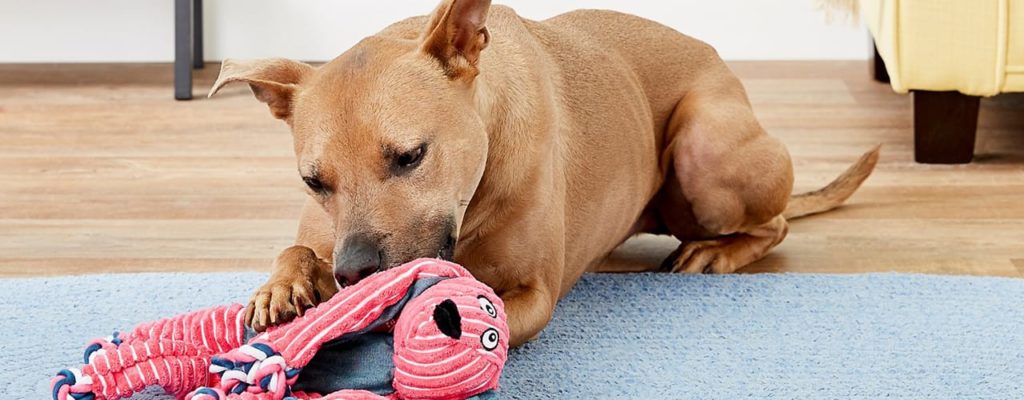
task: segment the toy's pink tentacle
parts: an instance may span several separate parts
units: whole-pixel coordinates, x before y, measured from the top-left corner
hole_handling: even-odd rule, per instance
[[[268,344],[279,351],[291,366],[304,366],[308,363],[323,344],[347,333],[359,331],[378,319],[386,308],[400,301],[406,294],[409,287],[419,279],[439,276],[453,278],[472,275],[462,267],[455,264],[433,259],[423,259],[412,262],[409,268],[393,269],[371,275],[358,285],[344,289],[333,297],[326,305],[315,308],[287,329],[276,330],[256,338],[255,342]]]
[[[386,397],[375,394],[371,392],[360,390],[343,390],[323,396],[318,394],[299,392],[294,392],[283,400],[394,400],[394,397]],[[256,393],[244,392],[236,394],[227,394],[220,389],[214,388],[201,388],[187,395],[184,400],[273,400],[277,398],[271,393]]]
[[[181,395],[196,387],[208,384],[211,376],[208,372],[211,355],[207,350],[182,341],[165,340],[134,341],[115,347],[110,347],[92,355],[90,362],[78,370],[63,370],[52,382],[54,400],[113,400],[129,397],[147,387],[155,385],[163,387],[168,393]]]
[[[239,304],[233,304],[198,310],[193,312],[138,325],[131,331],[121,335],[121,339],[127,342],[138,340],[163,339],[182,341],[208,349],[213,353],[220,353],[235,349],[244,344],[245,329],[244,322],[243,306]]]
[[[222,374],[220,388],[228,393],[267,391],[275,394],[274,399],[282,399],[297,379],[300,371],[324,344],[348,333],[359,332],[378,320],[387,308],[397,303],[406,295],[409,288],[419,279],[434,277],[447,277],[451,278],[472,276],[462,266],[434,259],[421,259],[408,264],[407,268],[393,269],[374,274],[355,285],[343,289],[328,301],[307,312],[286,326],[263,334],[254,339],[247,345],[214,358],[211,372]]]
[[[131,331],[122,335],[116,332],[108,338],[95,340],[86,347],[83,361],[86,365],[80,369],[63,370],[52,382],[54,398],[84,400],[93,399],[112,399],[126,397],[147,386],[159,385],[169,392],[181,395],[198,386],[208,384],[208,372],[211,355],[241,346],[244,340],[243,306],[236,304],[205,309],[139,325]]]
[[[360,390],[344,390],[332,393],[323,397],[322,400],[384,400],[397,399],[394,397],[384,397],[371,392]]]

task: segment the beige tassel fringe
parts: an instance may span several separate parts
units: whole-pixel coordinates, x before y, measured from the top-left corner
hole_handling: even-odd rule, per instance
[[[815,0],[816,9],[824,13],[827,23],[831,24],[835,22],[845,22],[855,24],[859,23],[859,0]]]

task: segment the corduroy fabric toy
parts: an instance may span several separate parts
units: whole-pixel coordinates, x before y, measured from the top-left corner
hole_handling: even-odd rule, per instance
[[[128,333],[94,341],[86,349],[82,368],[61,370],[51,383],[54,400],[110,400],[127,398],[149,386],[159,386],[179,399],[196,400],[248,399],[459,399],[494,393],[507,356],[509,334],[502,302],[489,287],[474,279],[462,266],[440,260],[422,259],[372,275],[357,284],[340,290],[335,296],[291,322],[255,336],[243,323],[244,308],[237,304],[207,309],[140,325]],[[350,387],[310,390],[316,384],[303,384],[303,377],[314,372],[314,358],[320,352],[335,352],[324,356],[327,365],[335,361],[330,357],[352,350],[354,364],[371,363],[372,354],[361,354],[361,349],[380,348],[372,339],[379,336],[392,345],[385,380],[390,379],[390,387],[373,392]],[[316,371],[316,382],[349,382],[342,376],[352,370],[347,367]]]

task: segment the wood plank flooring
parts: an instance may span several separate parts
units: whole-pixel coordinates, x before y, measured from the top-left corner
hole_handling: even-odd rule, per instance
[[[217,65],[210,65],[196,76],[196,101],[172,101],[170,65],[0,65],[0,277],[139,271],[267,271],[275,254],[292,242],[304,196],[294,165],[290,133],[241,87],[230,87],[213,100],[202,97],[216,75]],[[743,272],[769,271],[851,273],[881,271],[1010,276],[1024,275],[1024,100],[1018,95],[983,100],[976,163],[963,166],[929,166],[913,164],[910,99],[870,80],[867,62],[735,62],[730,64],[744,82],[762,124],[789,146],[795,163],[798,191],[822,186],[874,143],[884,143],[882,160],[876,173],[846,207],[826,215],[795,221],[785,242],[766,258]],[[672,238],[647,236],[630,240],[608,262],[642,266],[657,263],[676,246]]]

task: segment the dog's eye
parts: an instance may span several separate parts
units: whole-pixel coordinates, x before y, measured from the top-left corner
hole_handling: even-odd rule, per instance
[[[413,150],[398,155],[395,159],[395,163],[396,167],[402,170],[408,170],[417,167],[422,160],[426,150],[426,144],[422,144]]]
[[[488,351],[494,350],[498,346],[499,342],[499,335],[497,330],[493,328],[489,328],[481,334],[481,344],[484,349]]]
[[[303,177],[302,179],[308,187],[312,190],[317,193],[325,193],[325,188],[322,182],[318,179],[314,177]]]

